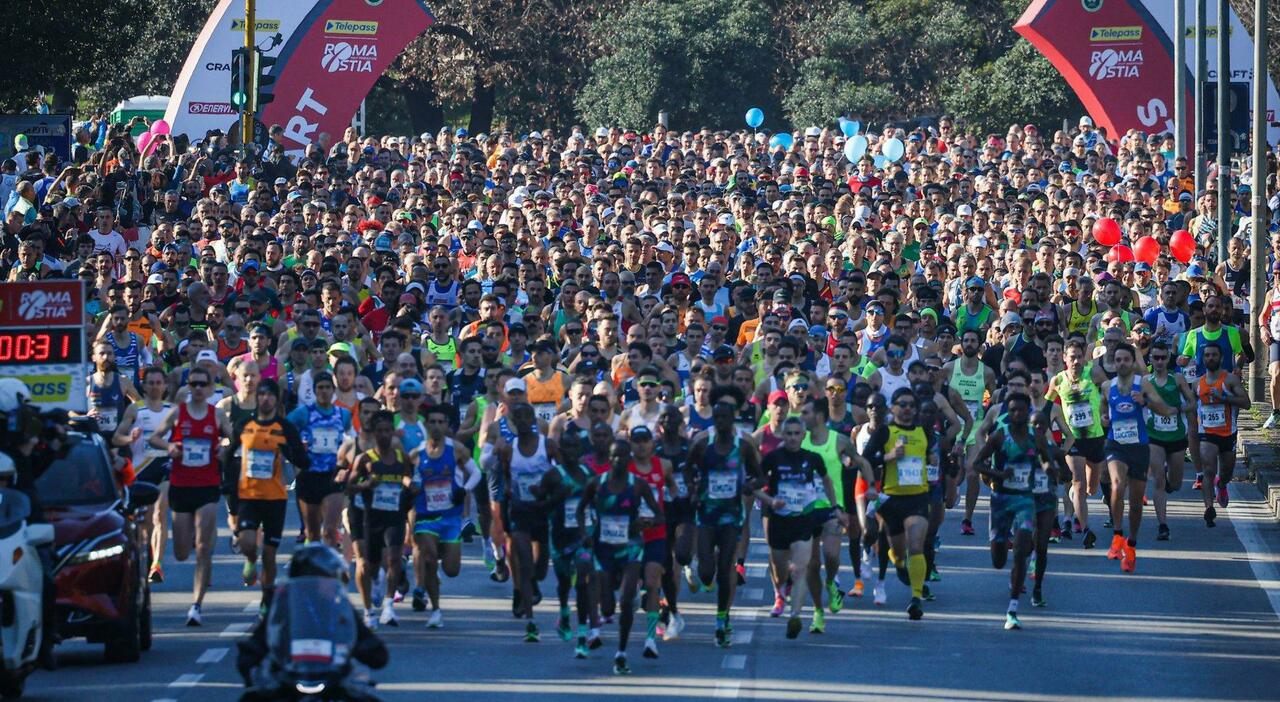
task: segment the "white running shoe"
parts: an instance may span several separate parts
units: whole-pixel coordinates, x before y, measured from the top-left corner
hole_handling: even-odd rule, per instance
[[[644,645],[643,657],[651,659],[657,659],[659,656],[656,641],[654,638],[647,638]]]
[[[677,613],[671,613],[669,619],[668,624],[664,632],[663,637],[663,641],[672,641],[678,639],[683,630],[685,623],[683,617]]]
[[[442,628],[443,624],[442,610],[436,609],[430,615],[427,622],[427,627],[430,629],[435,629]]]
[[[874,603],[877,606],[884,606],[887,601],[887,596],[885,586],[883,582],[877,582],[873,589]]]
[[[390,598],[384,598],[383,605],[379,619],[380,624],[391,626],[398,626],[398,621]]]
[[[1276,412],[1272,412],[1261,428],[1270,430],[1275,427],[1280,420],[1280,415]]]
[[[372,609],[366,609],[364,618],[366,627],[371,631],[375,631],[378,629],[379,623],[378,617]]]
[[[189,627],[197,627],[202,625],[202,618],[200,605],[194,603],[189,609],[186,625]]]
[[[384,599],[384,595],[386,591],[386,579],[385,570],[379,569],[378,577],[373,582],[371,590],[371,601],[375,607],[381,606]]]

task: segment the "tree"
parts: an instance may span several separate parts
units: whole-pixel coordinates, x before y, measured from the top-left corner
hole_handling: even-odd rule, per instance
[[[634,4],[621,16],[597,21],[594,31],[609,49],[591,64],[590,75],[575,104],[589,125],[620,124],[638,126],[652,123],[660,110],[668,110],[673,128],[738,126],[746,109],[755,106],[779,118],[779,105],[771,85],[776,59],[772,49],[772,28],[769,9],[761,0],[648,0]]]
[[[1045,125],[1059,124],[1062,119],[1082,114],[1085,110],[1056,69],[1027,41],[1019,40],[1011,50],[990,63],[974,68],[965,68],[947,88],[942,101],[949,111],[984,130],[1001,132],[1014,121]]]

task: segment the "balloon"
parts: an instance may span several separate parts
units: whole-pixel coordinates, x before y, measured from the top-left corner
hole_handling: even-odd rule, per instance
[[[777,149],[790,150],[794,143],[794,139],[790,133],[777,133],[769,141],[771,149]]]
[[[868,143],[865,136],[858,135],[846,140],[844,148],[844,153],[847,159],[851,162],[857,162],[866,152]]]
[[[840,117],[839,124],[840,129],[847,139],[856,136],[860,130],[860,123],[857,121],[853,121]]]
[[[883,155],[877,155],[874,159],[874,164],[877,169],[882,169],[891,162]]]
[[[1104,246],[1114,246],[1119,243],[1121,236],[1121,231],[1119,226],[1115,220],[1110,218],[1100,218],[1093,224],[1092,231],[1092,235],[1095,241]]]
[[[885,141],[881,148],[881,152],[888,161],[892,162],[896,162],[904,156],[905,148],[901,140],[891,137]]]
[[[158,119],[151,125],[150,132],[155,135],[168,135],[172,132],[169,123],[163,119]]]
[[[1115,260],[1120,263],[1127,263],[1134,262],[1135,258],[1134,251],[1129,247],[1125,245],[1115,245],[1109,253],[1113,255]]]
[[[747,126],[753,129],[760,127],[764,120],[764,112],[759,108],[753,107],[746,112],[745,119]]]
[[[150,131],[140,134],[137,138],[137,145],[139,152],[145,154],[152,142],[154,136]]]
[[[1194,238],[1187,230],[1177,230],[1171,236],[1169,242],[1169,248],[1174,257],[1182,263],[1185,264],[1189,263],[1195,253],[1196,245]]]
[[[1134,246],[1134,253],[1136,260],[1144,262],[1150,265],[1154,264],[1160,253],[1161,246],[1152,236],[1148,235],[1138,239]]]

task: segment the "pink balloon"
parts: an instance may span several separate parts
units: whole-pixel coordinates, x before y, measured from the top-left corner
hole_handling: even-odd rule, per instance
[[[1135,261],[1135,256],[1133,251],[1130,247],[1123,245],[1115,245],[1111,251],[1116,261],[1120,263],[1127,263]]]
[[[1100,244],[1104,246],[1113,246],[1118,244],[1121,238],[1121,231],[1119,225],[1114,219],[1108,218],[1100,218],[1093,224],[1092,231],[1093,238]]]
[[[1186,230],[1177,230],[1171,236],[1169,242],[1169,247],[1170,251],[1177,260],[1184,264],[1189,263],[1195,253],[1196,245],[1194,237]]]
[[[1160,254],[1161,246],[1152,236],[1146,235],[1137,240],[1134,247],[1134,253],[1137,260],[1153,265]]]
[[[171,131],[169,123],[163,119],[158,119],[151,125],[150,132],[156,135],[168,135]]]
[[[139,152],[145,154],[145,153],[151,145],[155,135],[148,131],[141,134],[137,137],[137,145]]]

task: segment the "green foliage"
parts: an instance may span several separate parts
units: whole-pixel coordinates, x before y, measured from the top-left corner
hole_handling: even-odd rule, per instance
[[[770,11],[761,0],[648,0],[636,4],[621,17],[605,18],[595,24],[606,52],[593,62],[588,79],[576,102],[585,121],[591,125],[612,124],[644,125],[653,122],[659,110],[668,110],[673,128],[739,126],[748,107],[760,107],[766,112],[766,124],[778,124],[779,106],[769,83],[776,59],[772,51]]]
[[[1014,121],[1050,126],[1060,122],[1063,118],[1078,115],[1084,111],[1078,100],[1052,65],[1027,41],[1019,40],[1012,49],[992,62],[961,71],[958,78],[949,85],[942,98],[947,110],[975,125],[990,131],[1003,131]]]

